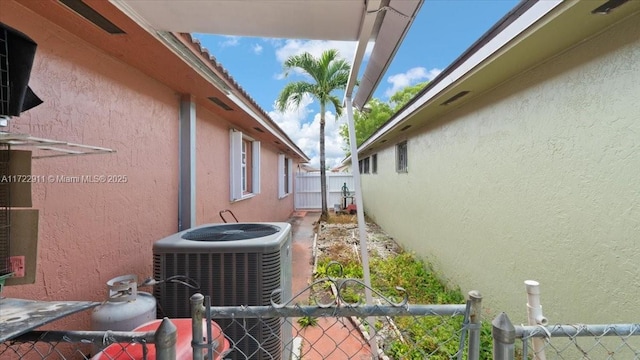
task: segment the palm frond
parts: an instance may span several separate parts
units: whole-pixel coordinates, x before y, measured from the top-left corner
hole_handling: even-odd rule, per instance
[[[287,59],[284,64],[285,73],[297,68],[302,70],[310,76],[317,82],[321,82],[323,75],[321,67],[318,63],[318,60],[309,53],[307,52],[292,56]]]
[[[303,98],[304,94],[308,94],[314,96],[318,89],[315,89],[316,85],[312,84],[302,81],[292,82],[286,85],[280,93],[276,101],[276,105],[277,109],[281,112],[285,110],[291,105],[297,108],[300,104]]]
[[[342,107],[342,102],[337,96],[333,95],[328,98],[329,102],[331,102],[332,103],[336,113],[336,119],[342,115],[343,105]]]
[[[338,51],[334,49],[330,49],[323,52],[320,57],[316,58],[307,52],[289,57],[284,63],[285,75],[294,69],[300,69],[311,77],[316,83],[300,82],[294,82],[287,84],[280,94],[276,102],[276,106],[280,111],[284,111],[289,105],[299,106],[305,93],[317,98],[322,105],[332,103],[339,117],[342,112],[342,105],[339,99],[331,94],[336,90],[345,90],[350,71],[350,64],[345,60],[338,57],[339,55]]]

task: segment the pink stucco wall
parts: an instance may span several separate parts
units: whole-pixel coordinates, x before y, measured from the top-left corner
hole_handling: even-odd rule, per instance
[[[39,45],[30,83],[34,91],[44,100],[43,104],[10,121],[8,131],[72,142],[108,147],[118,151],[114,154],[33,160],[32,173],[41,175],[125,175],[128,182],[120,184],[74,184],[52,183],[33,185],[34,208],[40,209],[39,240],[36,284],[7,287],[2,296],[44,300],[103,300],[106,295],[105,282],[115,276],[132,273],[144,278],[152,274],[152,242],[177,230],[178,168],[178,99],[172,90],[102,52],[10,1],[3,0],[0,20],[32,37]],[[64,327],[88,327],[89,311],[62,321]]]
[[[3,296],[39,300],[84,300],[101,301],[106,298],[106,281],[118,275],[135,274],[142,279],[152,274],[152,246],[155,241],[177,231],[179,158],[178,153],[179,97],[173,89],[100,50],[97,44],[90,44],[11,0],[1,0],[0,21],[25,33],[39,44],[29,86],[46,102],[12,120],[6,131],[115,149],[115,154],[33,160],[32,173],[36,175],[123,175],[127,183],[109,184],[50,183],[33,185],[34,208],[40,209],[36,284],[6,287]],[[293,194],[278,200],[277,149],[271,140],[263,141],[261,152],[261,194],[231,204],[229,199],[229,127],[238,127],[200,104],[197,107],[196,224],[220,223],[219,211],[230,208],[240,221],[285,221],[294,211]],[[50,328],[89,329],[90,310],[51,324]]]
[[[231,203],[229,185],[229,129],[233,126],[202,106],[198,106],[196,111],[198,119],[196,144],[197,148],[196,182],[196,220],[198,224],[215,223],[223,222],[219,215],[220,210],[230,209],[240,222],[261,222],[284,221],[292,214],[294,206],[293,194],[278,200],[277,149],[265,141],[261,142],[261,193],[250,198]],[[226,220],[232,220],[231,216],[227,213]]]

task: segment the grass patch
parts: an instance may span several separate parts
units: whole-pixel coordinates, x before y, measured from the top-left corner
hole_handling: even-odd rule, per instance
[[[401,252],[395,256],[391,256],[384,259],[374,254],[370,260],[370,266],[372,287],[397,303],[403,298],[394,287],[400,286],[407,291],[410,304],[465,304],[465,297],[459,289],[451,289],[444,285],[435,273],[430,265],[408,252]],[[448,359],[457,352],[459,331],[462,326],[462,317],[448,317],[426,316],[418,319],[411,317],[395,317],[394,321],[402,333],[412,338],[410,343],[393,338],[387,348],[387,353],[394,358],[409,359],[421,359],[428,353],[430,359]],[[355,253],[340,243],[336,243],[318,259],[316,278],[336,277],[363,279],[362,267]],[[483,321],[481,331],[481,342],[480,359],[492,359],[491,322]],[[350,285],[341,290],[341,297],[350,303],[364,302],[364,288]],[[331,261],[338,261],[341,266],[332,265]]]

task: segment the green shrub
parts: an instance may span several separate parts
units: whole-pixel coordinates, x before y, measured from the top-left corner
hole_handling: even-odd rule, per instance
[[[406,290],[410,304],[465,304],[465,297],[458,288],[450,289],[443,283],[428,263],[415,257],[413,253],[404,252],[384,259],[378,256],[372,256],[370,266],[372,287],[394,302],[400,302],[404,295],[394,288],[400,287]],[[396,317],[394,320],[400,331],[411,339],[408,343],[394,338],[385,350],[392,358],[413,360],[432,359],[450,359],[459,349],[458,336],[462,323],[462,317],[443,317],[427,316],[425,317]],[[341,252],[342,275],[339,266],[333,264],[330,256],[320,257],[315,278],[348,278],[363,279],[362,266],[355,256],[346,256]],[[487,321],[483,321],[481,329],[480,359],[492,360],[491,324]],[[364,288],[347,282],[346,286],[341,288],[341,298],[350,303],[364,302]]]

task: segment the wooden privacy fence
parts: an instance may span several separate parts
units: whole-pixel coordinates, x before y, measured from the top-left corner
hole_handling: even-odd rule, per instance
[[[296,210],[304,210],[321,209],[321,188],[320,173],[298,173],[295,177],[295,188],[294,197]],[[342,200],[342,188],[345,184],[351,193],[355,192],[353,176],[351,173],[327,173],[327,204],[329,209],[333,209],[335,204],[340,204]]]

